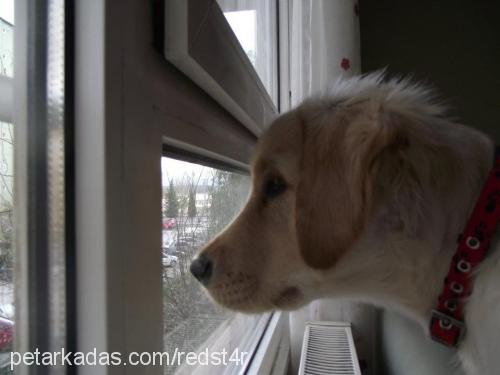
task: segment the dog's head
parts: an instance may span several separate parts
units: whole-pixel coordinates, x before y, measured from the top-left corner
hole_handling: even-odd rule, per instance
[[[377,78],[375,82],[356,81],[358,92],[351,92],[328,99],[312,100],[277,119],[259,140],[252,165],[252,192],[246,205],[237,218],[220,234],[203,249],[191,265],[191,271],[204,285],[215,301],[231,309],[249,312],[296,308],[319,296],[320,286],[325,277],[334,272],[339,261],[355,248],[355,244],[363,234],[379,205],[400,191],[415,189],[419,184],[432,183],[433,166],[418,158],[424,147],[433,152],[433,140],[427,134],[419,113],[410,113],[411,91],[406,101],[398,102],[386,101],[388,96],[397,86],[381,85]],[[433,107],[418,107],[425,116],[438,115]]]

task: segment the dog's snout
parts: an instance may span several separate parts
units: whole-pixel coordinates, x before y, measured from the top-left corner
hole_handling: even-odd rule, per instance
[[[200,281],[203,285],[207,285],[212,275],[213,264],[209,257],[203,254],[202,254],[193,260],[190,266],[190,270],[194,277]]]

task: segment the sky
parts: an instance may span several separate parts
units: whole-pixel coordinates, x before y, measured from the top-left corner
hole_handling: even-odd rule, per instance
[[[246,10],[244,11],[223,12],[226,19],[230,25],[238,40],[242,46],[245,52],[252,51],[255,53],[256,47],[256,10]]]
[[[12,24],[14,24],[14,0],[0,0],[0,18],[1,18],[8,22]]]
[[[172,179],[175,181],[179,181],[185,176],[193,176],[197,179],[201,174],[201,180],[210,178],[212,168],[203,166],[198,164],[191,163],[177,160],[172,158],[162,157],[161,163],[162,173],[162,184],[164,187],[169,185],[169,181]]]

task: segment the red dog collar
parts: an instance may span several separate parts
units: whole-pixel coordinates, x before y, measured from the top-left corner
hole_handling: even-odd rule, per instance
[[[436,309],[432,311],[430,326],[431,337],[435,340],[449,346],[456,346],[465,332],[463,317],[463,300],[472,293],[471,273],[474,269],[484,258],[489,248],[493,236],[500,219],[500,148],[497,147],[494,165],[490,172],[482,191],[465,229],[458,242],[457,250],[452,260],[449,271],[445,279],[443,291],[439,298]]]

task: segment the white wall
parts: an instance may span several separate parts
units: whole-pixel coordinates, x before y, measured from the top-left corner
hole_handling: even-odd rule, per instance
[[[424,374],[429,375],[458,375],[462,374],[455,360],[455,350],[433,341],[428,337],[426,337],[423,329],[414,322],[396,313],[386,311],[382,313],[381,326],[382,359],[384,370],[382,373],[390,375],[420,375]]]

